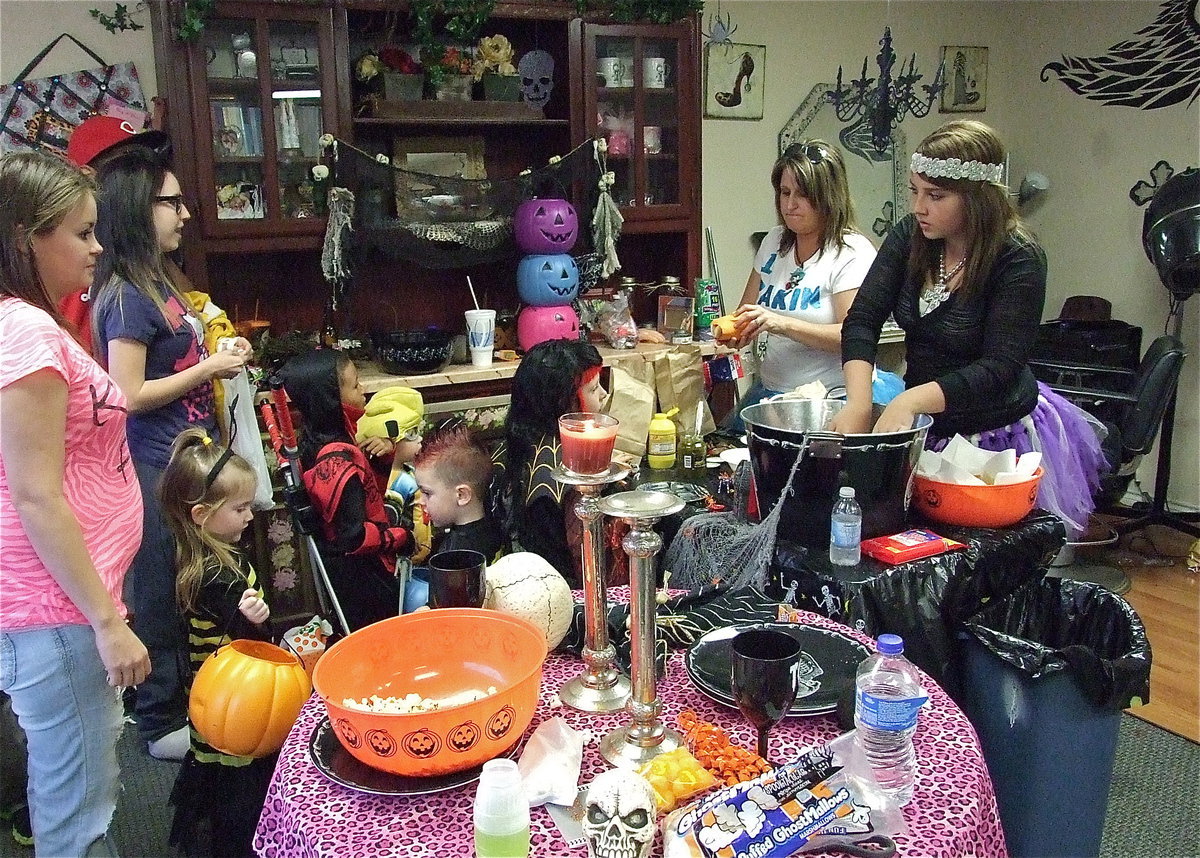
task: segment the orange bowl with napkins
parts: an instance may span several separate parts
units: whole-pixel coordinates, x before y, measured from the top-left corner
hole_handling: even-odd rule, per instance
[[[447,774],[472,768],[504,753],[522,737],[536,710],[546,646],[542,632],[533,624],[512,615],[484,609],[455,608],[419,612],[384,620],[357,631],[335,644],[319,661],[313,673],[314,688],[325,704],[334,733],[348,753],[367,765],[393,774],[422,777]]]
[[[937,522],[954,525],[993,528],[1013,525],[1029,514],[1035,505],[1043,469],[1039,467],[1029,479],[1021,482],[999,485],[968,485],[938,481],[918,474],[914,476],[914,484],[911,504],[925,516]]]

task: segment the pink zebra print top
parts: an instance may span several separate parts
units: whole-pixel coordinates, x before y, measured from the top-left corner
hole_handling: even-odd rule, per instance
[[[0,363],[0,390],[38,371],[48,369],[62,377],[68,385],[63,486],[68,503],[79,522],[86,546],[104,585],[122,613],[121,591],[125,572],[140,543],[142,528],[142,500],[126,441],[126,398],[111,377],[45,312],[25,302],[11,298],[0,299],[0,341],[3,345],[3,359]],[[50,574],[30,542],[12,501],[6,464],[0,452],[0,592],[0,631],[87,623],[84,616]],[[47,431],[59,432],[59,427],[47,427]],[[0,422],[10,418],[0,412]]]

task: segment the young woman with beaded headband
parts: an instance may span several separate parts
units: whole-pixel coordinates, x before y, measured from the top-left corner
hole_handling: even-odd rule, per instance
[[[847,386],[847,405],[830,424],[834,430],[848,433],[901,431],[911,427],[916,414],[927,413],[934,419],[925,447],[939,451],[957,433],[985,450],[1041,451],[1045,473],[1039,489],[1039,505],[1058,514],[1073,533],[1084,530],[1092,506],[1091,497],[1105,460],[1087,414],[1037,382],[1026,364],[1044,311],[1047,265],[1044,252],[1016,214],[1004,182],[1005,149],[991,127],[977,121],[951,121],[920,142],[910,164],[911,213],[890,231],[842,326],[842,357]],[[880,330],[890,314],[906,333],[906,388],[872,421],[870,384]]]
[[[741,431],[740,410],[765,398],[819,380],[829,389],[844,384],[839,354],[842,322],[877,252],[869,240],[856,230],[844,162],[839,149],[817,139],[801,141],[788,147],[772,166],[771,179],[779,225],[767,233],[759,247],[736,314],[737,333],[728,344],[739,348],[757,340],[760,361],[758,376],[727,423],[729,429]]]

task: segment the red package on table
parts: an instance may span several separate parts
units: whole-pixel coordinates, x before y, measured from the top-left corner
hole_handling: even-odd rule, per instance
[[[864,540],[861,544],[862,553],[889,564],[896,564],[966,547],[965,544],[939,535],[931,531],[922,529],[912,529],[896,534]]]

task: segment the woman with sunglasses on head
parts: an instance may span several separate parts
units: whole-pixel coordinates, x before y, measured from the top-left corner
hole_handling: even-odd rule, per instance
[[[734,313],[737,323],[736,335],[728,344],[739,348],[757,340],[760,356],[758,378],[741,401],[737,411],[764,398],[817,380],[829,388],[843,386],[840,356],[842,322],[877,252],[868,239],[857,232],[842,153],[818,139],[790,145],[772,168],[771,177],[780,224],[768,232],[761,243],[739,307]],[[735,428],[742,428],[735,414]]]
[[[830,426],[840,432],[890,432],[910,429],[917,414],[930,414],[934,421],[925,443],[928,449],[941,450],[956,433],[987,450],[1041,451],[1045,473],[1039,488],[1039,505],[1060,515],[1070,531],[1082,532],[1092,505],[1091,496],[1104,460],[1086,414],[1036,381],[1026,363],[1043,313],[1047,270],[1045,253],[1018,217],[1004,181],[1005,148],[991,128],[977,121],[949,121],[920,142],[910,162],[911,213],[890,231],[843,325],[842,343],[848,402]],[[906,333],[907,368],[904,391],[891,400],[877,420],[872,420],[870,382],[880,328],[890,314]]]
[[[0,683],[27,738],[28,792],[37,855],[115,855],[109,833],[120,782],[116,746],[122,723],[119,688],[144,682],[150,667],[146,649],[126,624],[121,585],[138,545],[142,520],[142,499],[127,456],[125,396],[79,344],[57,308],[64,296],[87,286],[102,248],[94,233],[96,210],[93,181],[62,160],[39,152],[0,156],[0,381]]]
[[[216,434],[213,379],[234,377],[245,364],[249,344],[210,354],[204,344],[204,326],[173,277],[165,256],[180,246],[183,228],[190,216],[177,179],[155,152],[138,146],[105,161],[98,169],[99,197],[97,236],[106,249],[97,266],[91,297],[94,346],[129,402],[128,440],[131,456],[141,485],[145,509],[142,546],[131,568],[128,594],[136,631],[149,649],[154,670],[150,680],[137,689],[136,713],[139,731],[154,757],[181,760],[188,749],[184,685],[178,664],[187,656],[181,621],[174,599],[175,575],[174,541],[157,500],[157,487],[178,433],[193,426]]]

